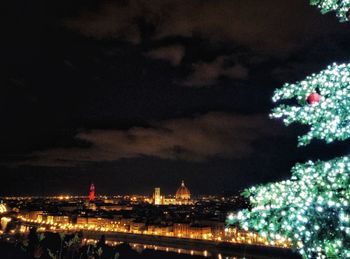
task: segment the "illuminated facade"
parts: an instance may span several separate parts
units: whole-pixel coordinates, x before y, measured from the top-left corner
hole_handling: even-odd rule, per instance
[[[174,236],[179,237],[186,238],[205,239],[210,239],[212,235],[212,232],[211,227],[207,226],[192,226],[189,224],[179,223],[175,223],[173,227],[173,230]]]
[[[46,222],[50,224],[67,224],[71,223],[70,217],[63,215],[47,215],[46,218]],[[43,219],[45,219],[44,217]]]
[[[43,218],[44,212],[41,210],[33,210],[31,211],[23,210],[22,209],[21,214],[24,218],[26,218],[30,220],[43,220]]]
[[[148,225],[147,228],[147,234],[159,235],[166,236],[174,236],[173,230],[173,226],[166,226],[152,225]]]
[[[89,196],[89,200],[90,202],[94,202],[95,196],[95,187],[93,183],[91,183],[90,188]]]
[[[0,226],[2,230],[5,230],[7,226],[7,225],[11,220],[11,218],[5,217],[1,217],[0,220]]]
[[[160,188],[158,187],[156,187],[154,191],[153,200],[154,198],[154,205],[161,205],[162,203],[162,197],[160,193]]]
[[[185,201],[190,200],[190,196],[191,197],[189,189],[185,186],[184,180],[183,179],[181,185],[178,189],[175,196],[177,201]]]
[[[76,224],[78,225],[94,227],[106,227],[111,226],[113,225],[113,221],[111,219],[98,217],[84,217],[78,216]]]
[[[7,208],[6,208],[5,204],[1,203],[0,206],[0,214],[3,213],[7,212]]]
[[[153,204],[156,205],[187,205],[195,203],[191,199],[191,195],[189,190],[185,185],[184,181],[182,181],[181,185],[178,189],[175,195],[175,198],[167,198],[161,195],[160,189],[159,187],[155,188],[153,196]]]
[[[145,198],[138,198],[134,196],[126,196],[121,205],[119,205],[111,199],[104,198],[111,203],[104,204],[100,195],[97,203],[91,202],[85,196],[81,196],[76,199],[76,203],[77,208],[84,203],[91,206],[79,209],[75,212],[64,210],[65,206],[71,207],[73,203],[65,199],[61,199],[56,197],[48,199],[43,199],[44,205],[41,210],[37,210],[35,205],[30,209],[31,206],[24,206],[25,208],[14,214],[21,223],[20,232],[24,233],[29,231],[30,227],[36,226],[39,232],[51,231],[58,232],[92,231],[92,233],[123,233],[140,234],[204,240],[219,241],[243,244],[257,244],[267,246],[288,247],[291,245],[287,239],[271,240],[258,235],[257,233],[244,231],[235,228],[227,227],[225,223],[218,218],[198,218],[188,219],[186,215],[188,215],[195,211],[199,211],[197,215],[202,215],[201,210],[194,207],[199,206],[200,202],[195,206],[154,208],[148,206],[147,210],[163,211],[166,216],[163,221],[159,221],[162,217],[152,219],[151,221],[145,218],[140,217],[143,213],[139,215],[132,213],[111,213],[115,208],[115,211],[124,210],[132,210],[135,200],[139,200],[142,207]],[[156,197],[160,205],[175,204],[184,204],[183,201],[194,202],[190,197],[189,191],[182,182],[177,198],[165,198],[161,194],[160,188],[156,188],[153,198]],[[8,215],[4,214],[0,216],[2,229],[6,229],[6,225],[12,220]],[[183,218],[171,217],[171,211],[184,213]],[[13,203],[7,201],[7,210],[13,211],[11,204],[16,205],[18,198],[15,198]],[[37,204],[37,200],[29,198],[24,204],[29,205],[33,202],[33,204]],[[90,211],[92,205],[96,206],[98,211],[94,212]],[[130,202],[128,205],[123,205],[126,200]],[[57,210],[50,209],[57,206]],[[229,218],[234,217],[230,213]],[[108,207],[108,211],[104,210]]]

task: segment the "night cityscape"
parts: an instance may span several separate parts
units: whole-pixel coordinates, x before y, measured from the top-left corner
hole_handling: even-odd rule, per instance
[[[0,134],[0,259],[122,259],[126,258],[223,259],[259,259],[288,258],[305,259],[350,258],[350,36],[350,0],[69,0],[34,1],[15,0],[2,2],[4,22],[1,53]]]
[[[130,243],[130,251],[137,251],[142,255],[143,251],[161,251],[180,255],[199,256],[211,258],[235,258],[244,247],[244,254],[252,256],[251,258],[258,258],[259,254],[284,256],[288,255],[298,257],[287,250],[290,246],[288,240],[284,239],[272,241],[258,235],[257,233],[240,229],[238,225],[229,227],[226,222],[226,218],[235,217],[237,212],[248,205],[246,200],[240,196],[225,197],[212,195],[193,197],[183,180],[174,195],[162,196],[159,187],[154,188],[153,194],[149,196],[141,195],[111,196],[104,196],[96,195],[96,187],[92,182],[87,196],[60,196],[46,197],[28,196],[2,197],[1,212],[2,212],[1,223],[3,239],[11,243],[17,243],[20,235],[28,235],[34,228],[36,233],[44,235],[58,233],[65,233],[65,238],[69,239],[69,235],[79,235],[83,245],[97,245],[102,235],[106,239],[104,244],[114,247],[120,247],[126,240]],[[260,251],[258,246],[269,247],[271,251]],[[38,250],[41,256],[45,256],[45,251]],[[218,243],[226,243],[224,247],[218,247]],[[252,246],[251,251],[244,246],[246,245]]]

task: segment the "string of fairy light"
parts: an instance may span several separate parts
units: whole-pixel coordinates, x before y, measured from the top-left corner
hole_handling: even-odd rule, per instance
[[[261,236],[274,240],[285,238],[307,258],[314,258],[315,253],[318,258],[350,258],[350,210],[349,206],[350,196],[349,188],[350,184],[350,157],[343,157],[326,162],[315,162],[310,161],[304,164],[297,164],[292,170],[292,178],[288,180],[264,186],[252,187],[244,194],[250,197],[250,202],[253,207],[250,211],[245,209],[238,214],[237,219],[242,222],[242,226],[244,230],[253,229],[258,231]]]
[[[289,180],[250,188],[244,192],[244,196],[249,197],[252,209],[239,212],[236,218],[229,218],[227,222],[233,224],[237,219],[245,230],[252,229],[258,232],[262,236],[272,240],[286,239],[306,258],[350,258],[350,155],[328,161],[309,162],[295,165],[292,169],[292,176]],[[309,132],[298,139],[299,145],[308,145],[312,139],[324,140],[329,143],[338,140],[344,140],[350,137],[350,64],[333,64],[318,74],[314,74],[301,81],[294,84],[286,84],[281,88],[276,90],[273,99],[274,103],[292,99],[297,101],[295,105],[283,104],[272,110],[271,118],[282,118],[287,126],[296,121],[310,126]]]
[[[243,229],[249,229],[257,231],[260,235],[271,240],[285,239],[306,258],[350,258],[350,156],[344,156],[328,161],[312,161],[302,164],[297,164],[291,169],[292,177],[285,181],[252,187],[244,191],[243,195],[250,200],[251,208],[240,211],[235,218],[232,213],[227,220],[230,225],[238,221]],[[302,81],[292,84],[287,83],[281,88],[276,90],[273,98],[273,102],[280,102],[294,100],[295,104],[284,103],[273,109],[270,118],[282,118],[286,125],[296,122],[309,126],[309,131],[304,135],[298,137],[298,146],[306,146],[314,139],[323,140],[329,143],[350,138],[350,64],[334,64],[317,74],[313,74]],[[311,5],[317,6],[323,14],[334,11],[341,22],[350,21],[350,0],[310,0]]]
[[[271,239],[277,239],[285,238],[306,258],[350,258],[350,161],[350,155],[325,162],[321,161],[298,164],[292,168],[292,177],[288,180],[263,186],[251,187],[242,194],[250,199],[252,209],[240,211],[236,219],[232,216],[228,218],[228,222],[233,224],[237,219],[245,230],[252,229],[257,231],[264,237]],[[281,89],[277,89],[273,97],[274,102],[289,100],[296,100],[296,105],[282,104],[273,110],[270,116],[274,118],[282,118],[286,125],[296,122],[309,126],[309,131],[304,135],[298,137],[298,146],[304,146],[308,144],[314,139],[323,140],[329,143],[339,140],[347,140],[350,136],[350,64],[334,64],[317,74],[313,74],[302,81],[292,84],[285,84]],[[335,12],[338,19],[342,22],[350,21],[350,0],[310,0],[310,4],[318,7],[322,13]]]
[[[307,145],[313,138],[324,140],[328,143],[338,140],[344,140],[350,137],[350,64],[343,64],[341,65],[333,64],[318,74],[309,76],[303,81],[292,84],[286,84],[280,89],[276,90],[273,100],[275,102],[287,99],[295,98],[299,105],[289,105],[283,104],[273,110],[271,117],[276,118],[283,118],[284,123],[288,125],[296,121],[302,124],[310,125],[310,131],[305,135],[299,137],[298,144],[301,146]],[[317,93],[320,95],[320,101],[307,106],[307,97],[312,93]]]
[[[316,6],[320,9],[323,14],[334,11],[341,22],[345,22],[350,20],[350,0],[310,0],[310,4]]]

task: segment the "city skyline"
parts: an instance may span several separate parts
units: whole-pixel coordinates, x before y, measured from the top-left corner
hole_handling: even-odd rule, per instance
[[[80,190],[79,194],[75,193],[63,193],[65,192],[54,193],[51,195],[23,195],[22,197],[72,197],[76,196],[77,197],[82,197],[87,196],[92,203],[96,198],[107,196],[134,196],[132,195],[148,196],[146,195],[154,196],[155,190],[156,189],[162,190],[162,197],[172,196],[174,197],[178,195],[181,196],[181,194],[178,194],[180,189],[184,188],[190,192],[188,188],[185,185],[185,181],[182,179],[178,186],[174,185],[172,190],[169,192],[164,194],[163,189],[159,186],[146,187],[150,190],[146,193],[137,193],[133,192],[127,193],[112,193],[106,194],[108,193],[99,192],[99,188],[96,189],[94,182],[90,181],[90,183],[85,190]],[[21,197],[20,195],[9,195],[7,196],[0,196],[1,197]],[[210,194],[200,193],[196,193],[195,196],[211,195]],[[193,194],[184,194],[191,196]]]
[[[5,47],[1,62],[4,74],[1,79],[0,112],[2,120],[0,130],[0,195],[31,195],[82,194],[89,183],[94,182],[104,194],[150,193],[150,186],[161,186],[165,193],[173,193],[175,183],[185,178],[193,193],[228,195],[237,194],[249,186],[287,179],[293,164],[311,159],[329,159],[335,154],[342,155],[348,151],[348,142],[336,143],[329,146],[317,142],[308,147],[297,150],[296,136],[306,131],[300,126],[285,127],[279,122],[269,119],[273,90],[286,82],[295,82],[333,62],[345,62],[349,52],[348,43],[350,39],[347,25],[340,23],[333,14],[323,16],[305,0],[287,1],[267,0],[263,5],[259,1],[221,0],[214,5],[209,1],[142,1],[138,3],[134,0],[120,1],[38,1],[30,5],[20,0],[4,3],[8,22],[4,34]]]
[[[350,61],[350,0],[74,0],[38,0],[33,2],[15,0],[2,3],[5,21],[2,40],[0,88],[0,257],[6,259],[60,259],[75,258],[86,259],[209,258],[213,259],[262,258],[350,258]]]
[[[176,199],[157,205],[157,189],[154,198],[141,196],[137,197],[131,196],[97,197],[93,200],[94,189],[91,184],[89,195],[82,197],[63,196],[53,197],[4,197],[0,207],[0,234],[7,237],[8,243],[19,242],[18,236],[29,237],[34,233],[40,236],[39,242],[44,247],[50,239],[53,243],[53,236],[58,235],[63,239],[78,243],[80,247],[91,245],[90,249],[98,248],[100,240],[105,240],[106,246],[102,246],[104,254],[110,248],[126,245],[121,243],[128,239],[132,250],[136,248],[140,255],[145,249],[167,252],[163,256],[171,256],[171,253],[194,255],[212,258],[236,258],[237,252],[242,249],[256,255],[261,253],[267,255],[289,255],[296,256],[289,249],[289,242],[285,239],[268,240],[254,232],[243,231],[234,226],[227,226],[225,220],[228,214],[230,219],[238,209],[245,205],[239,197],[200,197],[192,199],[189,191],[182,182],[176,193]],[[65,242],[64,247],[70,250],[69,242]],[[81,256],[88,252],[78,249]],[[226,244],[222,249],[219,244]],[[32,250],[25,249],[27,254]],[[40,253],[45,256],[47,252]],[[55,254],[61,254],[57,250]],[[258,251],[256,245],[260,246]]]

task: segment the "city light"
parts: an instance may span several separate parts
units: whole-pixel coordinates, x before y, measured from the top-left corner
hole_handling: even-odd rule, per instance
[[[12,219],[19,224],[18,232],[24,234],[28,233],[31,227],[36,227],[38,232],[73,233],[83,231],[84,235],[107,235],[120,234],[132,237],[143,236],[151,236],[164,237],[170,242],[178,239],[204,241],[216,244],[223,242],[235,244],[254,245],[284,248],[290,248],[289,241],[281,237],[270,242],[266,237],[260,236],[256,233],[247,231],[234,227],[228,227],[224,220],[210,218],[213,214],[218,212],[217,207],[221,203],[234,204],[238,202],[237,198],[211,197],[192,198],[189,191],[183,181],[174,198],[161,198],[160,189],[156,188],[155,194],[151,197],[135,195],[117,196],[110,197],[104,196],[95,196],[95,187],[89,189],[89,196],[75,196],[63,195],[51,197],[3,197],[11,205],[10,210],[11,218],[2,219],[3,224],[7,223],[8,219]],[[144,209],[145,205],[150,212],[154,210],[162,211],[159,217],[164,217],[164,225],[153,222],[137,221],[138,216],[134,214],[138,207]],[[195,223],[189,218],[191,214],[206,215],[202,213],[208,213],[202,224]],[[184,214],[182,223],[175,222],[171,215],[177,214],[179,210]],[[236,218],[236,214],[223,211],[221,218],[225,218],[226,214],[232,220]],[[209,253],[204,251],[202,256],[209,257]],[[97,241],[86,239],[86,243]],[[8,211],[9,207],[3,206],[4,210]],[[181,252],[181,249],[176,252]]]
[[[1,202],[0,207],[0,214],[7,212],[7,209],[4,203],[3,205]]]
[[[219,242],[225,241],[226,242],[241,244],[248,244],[261,245],[275,247],[290,248],[290,241],[282,237],[278,237],[273,241],[268,241],[268,239],[260,236],[254,232],[245,231],[234,228],[227,228],[221,236],[215,237],[211,232],[203,233],[203,229],[190,229],[187,225],[187,229],[182,229],[180,233],[179,230],[173,229],[173,231],[163,232],[153,231],[149,231],[140,232],[142,231],[127,229],[131,226],[120,226],[120,224],[105,221],[99,225],[93,224],[73,224],[69,223],[63,224],[52,221],[43,221],[24,218],[23,216],[18,216],[18,219],[24,223],[29,223],[28,226],[40,226],[38,230],[43,232],[48,230],[70,232],[74,232],[78,230],[106,233],[124,233],[140,235],[149,235],[191,239],[204,240]]]

